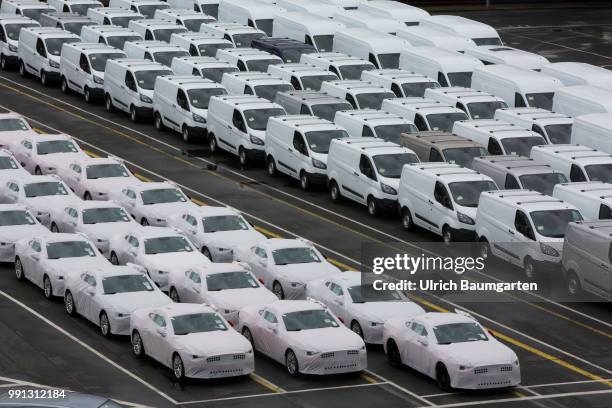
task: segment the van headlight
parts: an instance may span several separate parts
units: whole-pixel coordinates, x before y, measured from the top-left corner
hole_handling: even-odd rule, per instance
[[[396,189],[382,182],[380,182],[381,189],[384,193],[392,195],[396,195],[398,194]]]
[[[312,165],[316,168],[322,169],[326,169],[327,167],[325,163],[321,161],[314,158],[312,158]]]
[[[10,44],[9,45],[9,50],[12,52],[18,52],[18,47],[14,45]]]
[[[463,213],[459,212],[457,212],[457,218],[459,222],[464,223],[470,225],[474,225],[475,223],[475,221],[469,216]]]
[[[560,255],[558,251],[556,249],[549,245],[541,242],[540,245],[541,252],[546,255],[553,257],[559,257]]]
[[[250,139],[251,143],[262,146],[264,145],[264,141],[261,139],[253,135],[250,135]]]
[[[149,104],[153,102],[151,98],[143,94],[140,94],[140,100],[145,103],[149,103]]]
[[[49,63],[50,67],[55,68],[60,68],[60,64],[57,62],[53,60],[49,60]]]
[[[94,75],[93,77],[94,83],[100,84],[103,85],[104,83],[104,79]]]
[[[192,116],[193,120],[196,122],[202,123],[206,123],[206,119],[200,115],[193,113]]]

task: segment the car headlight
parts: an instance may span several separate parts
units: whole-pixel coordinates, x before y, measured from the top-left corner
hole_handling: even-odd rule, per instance
[[[304,283],[298,282],[291,282],[291,287],[299,287],[304,285]]]
[[[168,274],[168,272],[160,270],[159,270],[156,272],[160,275]]]
[[[253,354],[253,349],[249,349],[246,353],[247,354]]]
[[[365,344],[361,346],[359,350],[361,351],[365,351],[366,349],[366,348]]]
[[[517,358],[514,362],[515,367],[516,366],[519,366],[520,364],[518,359]]]
[[[371,326],[373,327],[382,326],[383,324],[384,323],[376,322],[371,322]]]
[[[326,163],[323,162],[314,158],[312,158],[312,165],[316,168],[322,169],[326,169],[327,168]]]
[[[250,139],[251,143],[262,146],[264,145],[264,141],[261,139],[253,135],[250,135]]]
[[[49,60],[49,63],[50,67],[55,68],[60,68],[60,64],[58,62],[51,60]]]
[[[549,245],[541,242],[540,245],[541,252],[546,255],[553,257],[559,257],[560,255],[558,251],[556,249]]]
[[[200,123],[206,123],[206,119],[200,115],[193,113],[192,116],[193,120]]]
[[[311,351],[306,351],[306,355],[309,356],[311,356],[319,354],[321,352]]]
[[[392,195],[396,195],[398,194],[396,189],[382,182],[380,183],[381,189],[384,193]]]
[[[470,225],[474,225],[475,223],[473,219],[469,216],[463,213],[459,212],[457,212],[457,218],[459,222],[464,223]]]
[[[101,84],[103,85],[104,83],[104,79],[94,75],[93,77],[94,83]]]
[[[13,52],[18,52],[18,47],[14,45],[9,44],[9,50]]]
[[[468,370],[474,367],[470,366],[472,365],[463,364],[465,365],[460,365],[458,366],[460,370]]]
[[[130,314],[128,313],[117,313],[117,317],[122,318],[126,318],[130,316]]]
[[[149,104],[153,102],[151,98],[143,94],[140,94],[140,100],[145,103],[149,103]]]

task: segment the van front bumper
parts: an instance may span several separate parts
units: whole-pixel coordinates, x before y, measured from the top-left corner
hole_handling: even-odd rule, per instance
[[[102,100],[104,96],[104,88],[100,87],[91,87],[93,88],[89,88],[90,93],[93,98],[97,100]]]
[[[391,211],[395,213],[397,213],[398,209],[398,200],[396,199],[380,198],[376,198],[376,203],[382,211]]]
[[[326,185],[328,181],[327,176],[326,174],[320,173],[307,173],[311,183],[318,185]]]
[[[558,276],[563,273],[561,262],[561,258],[560,256],[558,262],[547,260],[533,260],[535,269],[537,273],[553,274]]]
[[[475,231],[475,230],[470,229],[458,228],[453,228],[451,227],[452,234],[455,241],[470,242],[476,241],[477,239],[477,235]]]
[[[265,150],[261,149],[245,149],[246,151],[247,157],[249,160],[256,161],[261,161],[263,162],[265,158]]]
[[[187,126],[188,129],[190,134],[196,137],[201,137],[203,138],[207,136],[207,128],[204,126]]]
[[[153,116],[153,107],[151,106],[135,106],[136,111],[138,115],[138,116],[143,117],[152,118]]]
[[[13,55],[9,55],[5,54],[4,56],[7,62],[8,66],[15,67],[18,65],[18,56],[17,54]]]

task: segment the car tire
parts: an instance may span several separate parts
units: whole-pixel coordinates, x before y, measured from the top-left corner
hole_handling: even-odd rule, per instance
[[[213,261],[212,256],[212,255],[207,247],[202,247],[201,252],[202,254],[208,258],[211,262]]]
[[[84,195],[83,199],[87,201],[93,200],[92,196],[91,196],[90,192],[85,192]]]
[[[54,233],[58,233],[60,232],[58,227],[56,223],[54,222],[52,222],[50,229],[51,232]]]
[[[147,219],[143,217],[140,222],[141,226],[148,226],[150,225]]]
[[[172,358],[172,369],[174,377],[177,382],[182,382],[185,378],[184,368],[184,364],[179,354],[175,352]]]
[[[21,77],[23,78],[27,78],[29,75],[29,74],[26,69],[25,66],[24,62],[21,60],[19,60],[18,66],[18,70]]]
[[[442,363],[438,363],[435,370],[436,374],[436,380],[439,386],[443,391],[448,392],[452,390],[450,377],[447,370],[446,366]]]
[[[71,292],[67,290],[64,296],[64,301],[65,309],[68,315],[71,316],[75,316],[76,314],[76,309],[73,296]]]
[[[41,85],[45,87],[49,85],[49,83],[46,71],[42,70],[41,69],[40,76],[40,81]]]
[[[15,274],[17,281],[21,281],[25,280],[25,274],[24,270],[23,265],[19,257],[16,257],[15,262]]]
[[[111,337],[111,326],[110,321],[106,312],[103,310],[100,314],[99,319],[99,325],[101,335],[106,338]]]
[[[65,77],[63,75],[60,80],[60,88],[61,92],[65,94],[69,94],[70,93],[70,89],[67,83],[67,81]]]
[[[52,285],[50,279],[48,275],[44,275],[43,280],[43,293],[46,299],[51,300],[53,297],[53,290]]]
[[[388,362],[393,367],[399,367],[402,365],[401,356],[399,349],[397,345],[393,339],[389,339],[386,346]]]
[[[8,61],[5,55],[3,54],[1,54],[0,57],[0,68],[2,68],[2,70],[7,70],[8,68]]]
[[[442,229],[442,239],[444,243],[448,245],[449,244],[455,241],[454,235],[451,228],[447,225],[444,225]]]
[[[375,198],[371,196],[370,195],[367,199],[367,206],[368,214],[372,217],[373,217],[377,216],[379,212],[378,205]]]
[[[526,257],[524,263],[524,267],[523,269],[525,278],[530,281],[536,280],[535,279],[537,275],[537,274],[535,265],[533,261],[530,257]]]
[[[243,167],[247,167],[248,165],[248,157],[245,149],[241,146],[239,148],[238,154],[239,158],[239,162],[242,168]]]
[[[144,347],[141,336],[137,330],[134,330],[131,337],[132,350],[135,357],[138,358],[143,358],[145,354]]]
[[[107,93],[105,96],[104,101],[105,108],[107,112],[111,113],[114,111],[114,107],[113,105],[111,96]]]
[[[92,97],[90,89],[87,87],[85,87],[83,96],[86,103],[91,104],[93,101],[93,97]]]
[[[410,210],[408,208],[404,207],[401,212],[401,218],[402,226],[405,231],[410,231],[414,230],[414,224]]]
[[[135,106],[133,105],[131,105],[129,110],[130,114],[130,119],[131,119],[133,123],[138,123],[140,120],[140,116],[137,111]]]
[[[566,282],[566,288],[567,292],[572,298],[576,297],[580,295],[582,291],[580,280],[576,273],[570,270],[567,275]]]
[[[113,250],[110,255],[110,260],[111,264],[115,265],[119,265],[119,261],[117,256],[115,252]]]
[[[285,299],[284,291],[281,284],[277,281],[274,281],[272,291],[277,297],[278,299],[283,300]]]
[[[154,117],[154,125],[157,130],[161,131],[165,130],[165,125],[163,124],[163,120],[159,112],[155,112]]]
[[[210,154],[213,154],[217,152],[218,148],[217,141],[214,134],[213,133],[209,133],[209,137],[208,144]]]
[[[277,175],[277,170],[275,161],[272,155],[267,156],[266,165],[267,172],[269,176],[274,177]]]
[[[338,185],[336,181],[331,179],[330,184],[330,196],[333,202],[338,202],[341,200],[342,196]]]
[[[287,370],[290,375],[295,377],[299,375],[299,363],[297,357],[293,351],[293,350],[289,349],[285,354],[285,363]]]
[[[364,338],[363,331],[361,326],[358,321],[353,320],[351,323],[350,328],[355,334],[359,335],[359,337],[363,339]]]
[[[169,291],[169,296],[175,304],[176,303],[180,303],[180,298],[178,293],[175,287],[171,287]]]
[[[254,340],[251,332],[249,328],[248,327],[244,327],[241,332],[241,333],[245,338],[251,345],[254,349]]]
[[[479,256],[486,261],[487,260],[489,260],[492,256],[490,245],[488,241],[485,237],[481,237],[479,240]]]
[[[42,171],[40,167],[38,166],[36,166],[34,172],[35,175],[42,175]]]
[[[194,142],[194,138],[192,134],[187,125],[183,125],[181,132],[182,138],[184,142],[189,144]]]
[[[307,191],[310,189],[311,185],[311,181],[309,175],[304,171],[303,170],[300,174],[300,186],[303,191]]]

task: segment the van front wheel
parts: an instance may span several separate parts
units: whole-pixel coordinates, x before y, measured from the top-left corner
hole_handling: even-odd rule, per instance
[[[448,225],[445,225],[442,230],[442,234],[443,242],[446,244],[448,244],[454,241],[454,235],[451,229]]]
[[[378,210],[378,205],[375,198],[371,196],[367,198],[367,204],[368,214],[373,217],[377,215],[378,215],[379,209]]]
[[[155,112],[154,119],[154,125],[157,130],[162,131],[165,129],[162,118],[159,112]]]
[[[535,264],[531,258],[527,257],[524,262],[524,271],[525,277],[529,280],[534,280],[536,276],[536,269]]]
[[[330,185],[330,196],[332,200],[332,201],[337,202],[341,200],[341,193],[339,189],[339,187],[336,181],[335,180],[331,180]]]
[[[26,78],[29,76],[24,63],[22,60],[20,60],[18,66],[19,73],[21,77]]]
[[[266,168],[267,168],[268,175],[272,177],[276,176],[277,172],[276,165],[273,156],[269,155],[267,159],[267,164]]]
[[[0,68],[4,69],[2,70],[7,70],[8,68],[8,62],[6,57],[3,53],[1,56],[0,54]]]
[[[87,104],[88,102],[88,104],[93,102],[93,100],[90,89],[87,87],[85,87],[84,90],[84,99]]]
[[[300,174],[300,187],[301,187],[303,191],[307,191],[310,189],[311,183],[309,175],[304,171],[303,170]]]
[[[568,294],[572,297],[575,297],[580,294],[581,290],[582,290],[580,280],[576,274],[572,271],[569,271],[567,277],[566,282],[566,286]]]
[[[60,88],[61,92],[65,94],[69,94],[70,92],[70,90],[68,86],[66,78],[63,76],[62,75],[60,82]]]
[[[183,141],[186,143],[191,143],[193,142],[193,138],[191,133],[187,125],[183,125],[181,133],[182,135]]]
[[[217,149],[217,142],[214,134],[210,132],[209,137],[208,146],[209,148],[209,152],[212,154],[216,153]]]
[[[412,218],[411,211],[407,208],[403,208],[401,214],[402,225],[404,230],[406,231],[410,231],[414,229],[414,224]]]
[[[40,77],[40,81],[41,85],[46,86],[44,87],[48,86],[48,79],[46,71],[42,70],[41,69]]]
[[[111,96],[107,93],[105,96],[105,108],[107,112],[111,113],[115,110],[114,109]]]

